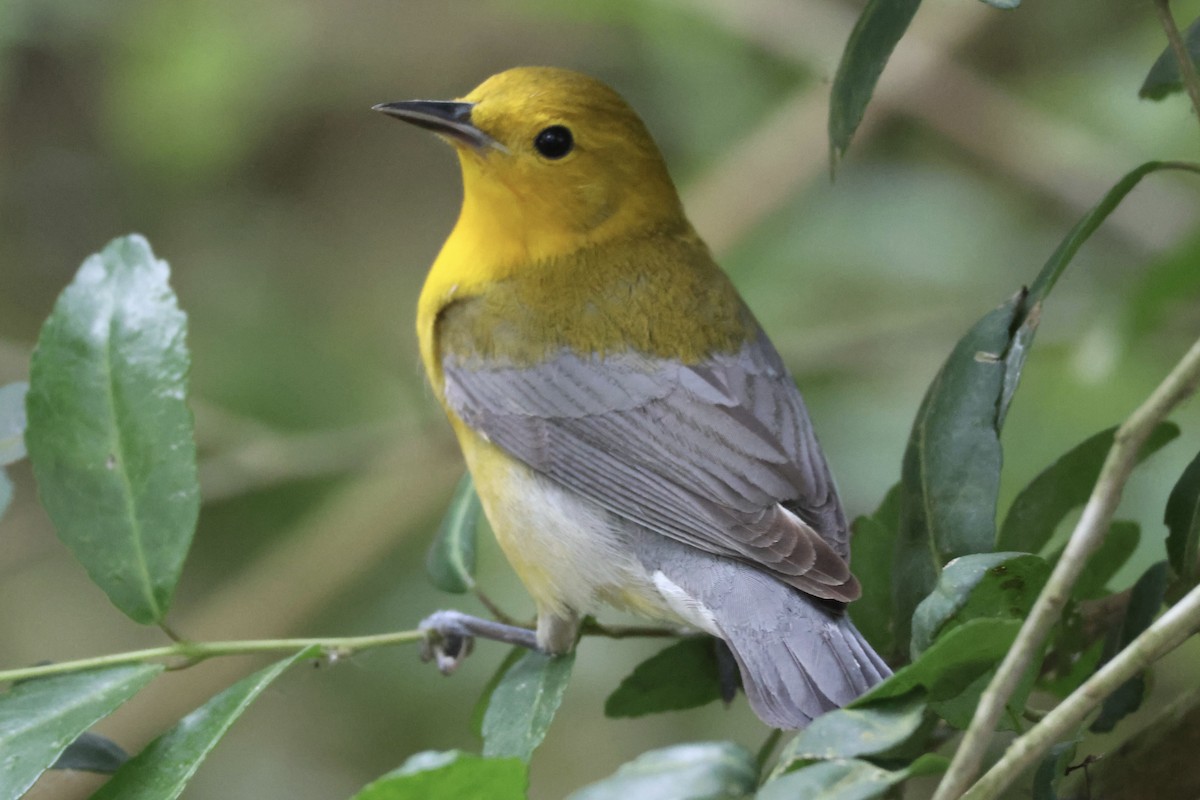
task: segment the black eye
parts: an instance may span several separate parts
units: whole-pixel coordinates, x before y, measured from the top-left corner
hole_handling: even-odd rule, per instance
[[[560,159],[569,153],[573,147],[573,137],[569,129],[560,125],[555,125],[546,128],[538,133],[534,141],[534,146],[540,154],[550,159]]]

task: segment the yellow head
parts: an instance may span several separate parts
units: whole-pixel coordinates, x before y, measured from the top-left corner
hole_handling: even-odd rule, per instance
[[[434,131],[457,148],[464,180],[464,204],[457,231],[488,238],[495,249],[513,252],[515,257],[536,260],[558,256],[611,238],[683,223],[678,197],[657,147],[640,119],[617,93],[599,81],[569,70],[539,67],[514,68],[491,77],[458,101],[408,101],[379,105],[376,109]]]

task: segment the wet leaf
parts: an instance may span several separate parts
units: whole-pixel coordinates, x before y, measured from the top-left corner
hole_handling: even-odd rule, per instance
[[[189,357],[185,344],[186,320],[169,286],[167,263],[156,259],[142,236],[120,238],[84,262],[72,283],[63,291],[40,333],[32,359],[26,440],[40,496],[59,536],[113,603],[133,620],[148,625],[162,620],[169,607],[196,524],[199,502],[192,414],[186,404]]]
[[[19,798],[88,728],[111,713],[133,696],[164,669],[159,665],[135,665],[83,672],[26,681],[16,685],[0,696],[0,798]]]
[[[815,719],[809,727],[802,731],[782,749],[775,772],[782,772],[796,762],[849,758],[883,753],[899,746],[910,739],[922,726],[925,717],[926,705],[923,692],[916,692],[910,695],[887,699],[863,708],[845,708],[829,712]]]
[[[584,788],[570,795],[568,800],[634,800],[654,798],[664,800],[729,800],[753,796],[759,773],[753,758],[744,748],[731,743],[696,743],[678,745],[645,753],[634,760],[621,766],[614,775]]]
[[[755,796],[757,800],[870,800],[883,796],[908,778],[944,772],[949,763],[944,757],[927,753],[902,770],[886,770],[866,761],[851,759],[820,761],[767,782]]]

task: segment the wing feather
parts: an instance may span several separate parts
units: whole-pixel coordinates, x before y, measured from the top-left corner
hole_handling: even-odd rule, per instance
[[[848,529],[834,485],[798,391],[769,341],[762,334],[734,354],[717,355],[696,366],[630,352],[582,358],[567,351],[532,367],[489,367],[448,358],[443,362],[446,402],[468,425],[529,466],[618,514],[660,533],[706,551],[743,560],[815,596],[844,601],[855,599],[860,590],[849,570]]]

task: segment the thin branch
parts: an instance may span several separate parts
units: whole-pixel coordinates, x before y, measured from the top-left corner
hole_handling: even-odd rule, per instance
[[[1200,79],[1182,38],[1169,7],[1169,0],[1154,0],[1154,5],[1156,12],[1179,66],[1181,80],[1191,100],[1193,107],[1200,119]]]
[[[1176,405],[1194,392],[1200,379],[1200,341],[1197,341],[1148,399],[1119,428],[1090,498],[1062,556],[993,679],[983,694],[972,722],[932,800],[954,800],[962,795],[979,771],[998,721],[1014,691],[1055,624],[1060,618],[1070,593],[1088,559],[1101,545],[1126,483],[1136,463],[1138,453],[1150,433]]]
[[[1001,759],[963,796],[961,800],[990,800],[997,797],[1018,777],[1041,758],[1054,744],[1070,735],[1096,707],[1125,682],[1177,647],[1200,628],[1200,587],[1196,587],[1151,626],[1047,715],[1039,724],[1011,744]]]
[[[374,648],[410,643],[423,640],[427,634],[419,629],[355,637],[305,638],[205,642],[177,642],[172,645],[24,668],[0,671],[0,683],[5,683],[77,672],[105,667],[139,663],[166,663],[171,667],[190,666],[214,657],[268,653],[292,653],[308,647],[318,647],[326,658],[338,658]]]

